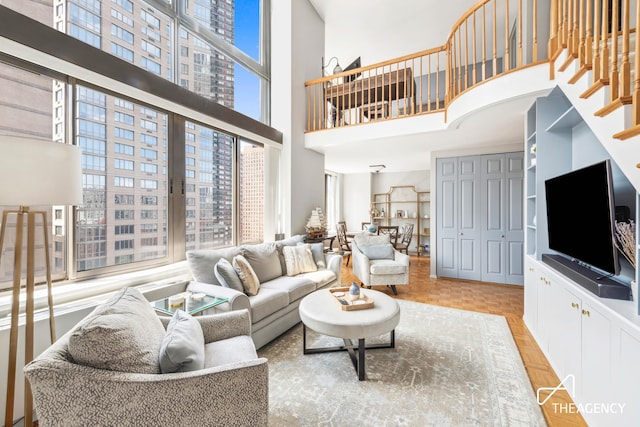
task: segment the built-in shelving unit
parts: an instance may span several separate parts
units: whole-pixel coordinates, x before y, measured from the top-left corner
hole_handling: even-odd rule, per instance
[[[526,160],[525,189],[526,193],[525,276],[525,299],[524,322],[561,380],[572,374],[575,387],[569,392],[577,405],[595,402],[614,401],[627,405],[629,410],[613,418],[607,414],[583,413],[589,425],[636,425],[640,417],[640,410],[634,400],[640,391],[640,321],[638,301],[601,298],[575,280],[573,275],[542,260],[542,255],[556,253],[549,249],[546,218],[545,180],[611,157],[560,89],[556,88],[546,97],[538,98],[527,114],[524,140]],[[612,159],[613,181],[616,204],[631,205],[631,217],[637,220],[640,209],[640,197]],[[584,227],[584,232],[589,233],[589,212],[567,212],[567,226]],[[622,274],[611,279],[627,285],[632,279],[638,280],[638,271],[623,260]],[[640,255],[640,246],[638,246],[636,260]]]
[[[388,192],[382,193],[373,193],[371,203],[371,220],[378,225],[395,225],[402,226],[403,223],[410,222],[414,224],[413,237],[411,247],[419,254],[429,247],[430,229],[430,191],[417,191],[413,185],[404,185],[402,186],[391,186]]]

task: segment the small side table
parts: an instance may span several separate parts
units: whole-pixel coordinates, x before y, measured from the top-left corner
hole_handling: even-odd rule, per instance
[[[220,298],[206,294],[202,299],[193,300],[190,295],[185,295],[184,303],[176,306],[171,306],[169,302],[170,296],[156,301],[151,302],[152,307],[158,312],[163,314],[172,315],[178,310],[182,310],[192,315],[197,314],[226,302],[228,302],[228,298]]]

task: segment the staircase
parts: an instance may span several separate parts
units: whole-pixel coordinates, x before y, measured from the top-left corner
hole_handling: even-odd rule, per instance
[[[583,72],[578,58],[567,60],[567,49],[563,49],[559,56],[551,64],[552,70],[555,74],[555,81],[582,117],[585,122],[600,141],[611,157],[617,164],[637,191],[640,191],[640,135],[631,137],[623,140],[615,137],[622,131],[633,128],[632,111],[633,113],[633,104],[624,104],[603,113],[610,105],[610,85],[603,85],[598,89],[594,91],[593,71],[590,70]],[[630,81],[634,81],[633,68]]]

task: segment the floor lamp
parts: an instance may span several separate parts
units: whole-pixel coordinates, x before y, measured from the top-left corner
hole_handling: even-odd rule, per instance
[[[76,205],[82,204],[81,161],[81,150],[76,146],[44,140],[4,135],[0,135],[0,206],[13,207],[19,206],[19,209],[3,211],[0,233],[0,257],[4,246],[4,241],[9,217],[16,216],[10,337],[5,416],[5,426],[12,426],[15,394],[20,302],[22,272],[23,232],[26,217],[27,236],[26,241],[26,296],[25,315],[26,319],[25,338],[25,365],[33,359],[34,335],[35,242],[36,219],[41,218],[43,232],[51,341],[55,341],[55,333],[51,284],[51,274],[46,210],[38,211],[30,210],[29,206]],[[28,382],[25,382],[24,410],[25,416],[25,426],[31,426],[33,410],[31,391]]]

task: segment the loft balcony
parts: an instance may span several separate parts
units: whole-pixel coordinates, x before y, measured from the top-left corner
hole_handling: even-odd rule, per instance
[[[522,114],[536,97],[544,94],[557,84],[555,71],[571,70],[570,84],[589,81],[580,98],[604,99],[596,115],[602,117],[622,109],[627,120],[610,134],[613,139],[628,139],[640,134],[640,82],[633,79],[640,67],[638,45],[634,43],[636,23],[640,18],[640,4],[631,0],[586,2],[563,0],[542,1],[487,0],[478,2],[457,21],[443,45],[405,56],[322,77],[305,83],[307,103],[305,146],[326,153],[338,146],[354,144],[351,153],[375,148],[375,140],[407,137],[440,131],[468,129],[455,137],[433,138],[435,144],[454,144],[472,134],[476,140],[486,137],[475,131],[491,109],[498,113],[491,116],[494,131],[489,133],[492,138],[506,137],[513,141],[514,135],[495,130],[496,115]],[[522,118],[516,136],[522,141]],[[477,128],[467,126],[475,121]]]

